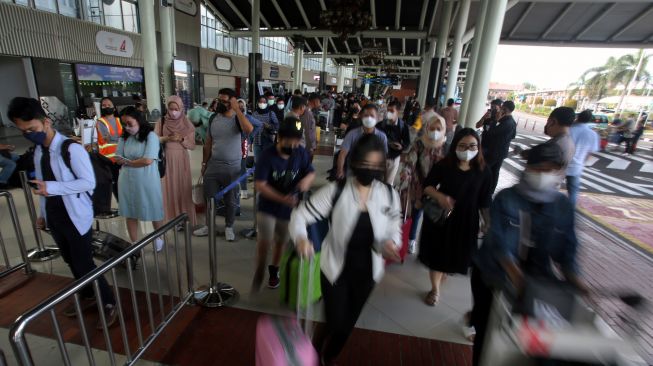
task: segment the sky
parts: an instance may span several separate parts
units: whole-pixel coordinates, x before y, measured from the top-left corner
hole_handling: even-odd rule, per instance
[[[628,53],[635,54],[638,49],[560,47],[524,46],[508,45],[498,45],[491,81],[510,84],[520,84],[524,82],[529,82],[540,88],[547,88],[562,89],[579,78],[582,73],[590,68],[603,65],[611,55],[617,57]],[[653,74],[653,62],[649,62],[647,70]],[[647,53],[653,53],[650,48]]]

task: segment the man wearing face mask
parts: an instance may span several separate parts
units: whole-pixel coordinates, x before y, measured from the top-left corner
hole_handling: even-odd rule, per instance
[[[568,166],[573,159],[575,152],[575,144],[570,132],[571,127],[576,117],[575,112],[572,108],[566,107],[558,107],[551,112],[544,129],[545,134],[551,137],[545,144],[555,144],[559,146],[563,154],[563,170],[559,173],[563,176]],[[528,159],[532,149],[520,151],[522,158]]]
[[[264,151],[257,167],[255,175],[256,188],[260,195],[257,214],[258,236],[256,270],[252,286],[253,293],[258,291],[263,279],[269,246],[274,245],[272,263],[268,266],[269,276],[268,287],[273,289],[279,287],[279,266],[283,250],[289,239],[288,224],[292,210],[298,202],[297,193],[307,192],[315,178],[315,174],[308,151],[299,145],[303,135],[302,122],[294,115],[290,115],[284,119],[280,125],[277,143]]]
[[[112,99],[108,97],[104,97],[101,101],[101,116],[97,121],[96,125],[98,149],[100,154],[110,159],[114,164],[111,166],[114,195],[118,201],[118,178],[121,165],[115,164],[116,159],[115,156],[118,144],[118,140],[123,133],[122,123],[116,115],[116,110]]]
[[[241,144],[241,134],[250,134],[254,128],[252,124],[240,109],[233,89],[224,88],[219,91],[216,113],[211,117],[206,142],[203,149],[202,174],[204,178],[204,189],[205,197],[210,198],[214,197],[220,187],[225,187],[240,177],[242,155]],[[225,193],[224,199],[226,208],[225,223],[225,237],[227,241],[235,241],[235,234],[233,229],[237,204],[235,190]],[[192,233],[197,236],[208,236],[208,226],[204,225]]]
[[[55,130],[50,119],[46,115],[37,99],[18,97],[11,101],[8,110],[8,117],[23,134],[25,138],[36,145],[34,154],[35,180],[30,181],[33,187],[32,192],[40,197],[39,216],[35,224],[39,230],[48,228],[64,259],[76,280],[97,268],[92,256],[93,252],[91,244],[92,239],[93,205],[91,196],[96,185],[95,175],[88,153],[81,144],[73,143],[68,146],[70,157],[70,170],[66,165],[62,155],[62,145],[66,138]],[[98,281],[107,324],[110,327],[117,319],[114,294],[103,276]],[[96,300],[92,287],[88,286],[81,290],[81,310],[97,309]],[[76,317],[75,305],[71,305],[63,310],[63,314],[68,317]],[[97,328],[102,330],[102,323],[98,321]]]
[[[583,293],[587,293],[587,289],[580,279],[577,263],[577,253],[578,243],[574,226],[574,209],[568,198],[557,190],[564,164],[564,153],[557,144],[543,143],[530,150],[526,168],[519,183],[498,193],[490,208],[491,225],[490,230],[476,256],[472,268],[471,280],[474,303],[471,322],[476,329],[473,351],[473,365],[479,364],[493,298],[492,291],[513,288],[518,294],[529,284],[525,279],[557,281],[559,271],[567,282]]]
[[[403,120],[399,118],[399,111],[402,105],[397,101],[393,101],[388,104],[386,118],[385,120],[377,124],[376,128],[382,131],[386,134],[388,143],[388,149],[386,179],[386,183],[393,185],[397,173],[399,168],[401,155],[404,151],[408,149],[410,144],[410,132],[408,127]]]
[[[380,138],[384,145],[386,154],[388,153],[388,143],[386,134],[376,128],[378,115],[378,107],[371,103],[364,106],[360,114],[362,123],[362,126],[347,133],[344,139],[338,154],[337,167],[337,173],[336,178],[340,180],[345,178],[346,174],[345,167],[348,155],[351,150],[361,137],[367,134],[374,134]]]
[[[516,130],[517,126],[515,121],[511,114],[515,108],[515,103],[511,101],[507,101],[502,104],[499,112],[495,117],[499,119],[487,127],[484,131],[481,138],[484,156],[486,157],[486,162],[493,175],[492,192],[495,190],[498,183],[500,171],[504,160],[508,155],[511,141],[516,137]]]

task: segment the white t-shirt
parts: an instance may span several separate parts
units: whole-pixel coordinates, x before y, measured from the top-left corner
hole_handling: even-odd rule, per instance
[[[585,123],[575,123],[571,126],[570,133],[575,145],[575,152],[573,157],[568,166],[566,174],[568,176],[579,176],[582,174],[587,156],[592,153],[599,151],[600,145],[600,140],[599,136],[595,131],[591,129],[589,125]]]

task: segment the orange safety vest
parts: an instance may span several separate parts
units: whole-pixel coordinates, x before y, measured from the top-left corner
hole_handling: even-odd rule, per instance
[[[110,159],[115,162],[115,156],[117,149],[118,144],[108,142],[109,139],[105,140],[105,138],[100,131],[99,127],[96,124],[96,128],[98,136],[98,145],[100,154]],[[120,137],[123,133],[121,123],[119,117],[115,117],[117,130],[114,130],[110,123],[103,117],[98,118],[98,123],[103,123],[109,131],[110,136]]]

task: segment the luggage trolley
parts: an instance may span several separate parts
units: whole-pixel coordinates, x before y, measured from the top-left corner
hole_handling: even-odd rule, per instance
[[[480,366],[507,366],[570,365],[590,365],[635,366],[646,365],[645,361],[638,355],[630,344],[616,334],[601,318],[597,316],[579,296],[573,296],[573,302],[567,306],[565,317],[567,321],[559,322],[550,318],[546,320],[529,317],[513,312],[513,307],[503,292],[497,292],[495,296],[491,312]]]

